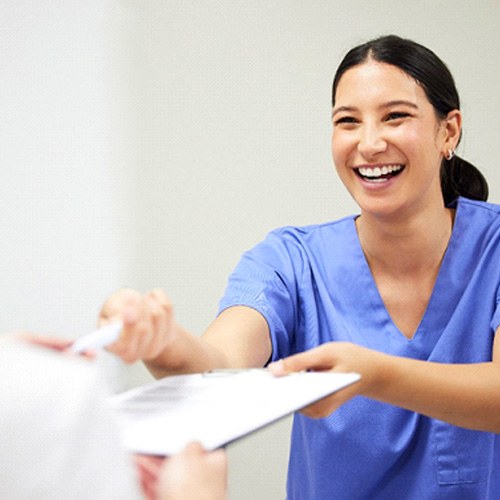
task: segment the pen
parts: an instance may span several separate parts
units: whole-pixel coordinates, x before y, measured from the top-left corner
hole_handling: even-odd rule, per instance
[[[255,372],[270,373],[267,368],[222,368],[220,369],[215,369],[206,371],[202,373],[203,376],[210,377],[226,376],[230,375],[234,375],[242,373]]]
[[[93,350],[103,348],[117,340],[124,324],[120,322],[117,323],[112,323],[99,328],[77,339],[72,345],[70,349],[73,352],[78,354],[89,350]]]

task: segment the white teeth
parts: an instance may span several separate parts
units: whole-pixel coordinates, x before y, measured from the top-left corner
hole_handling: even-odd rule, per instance
[[[358,170],[361,175],[365,177],[373,178],[377,178],[383,175],[385,175],[402,170],[403,166],[401,165],[383,165],[385,166],[372,168],[370,167],[360,167]]]

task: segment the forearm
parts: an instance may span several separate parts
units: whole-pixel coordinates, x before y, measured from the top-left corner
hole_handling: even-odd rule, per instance
[[[500,367],[498,363],[456,364],[443,364],[383,355],[384,359],[380,368],[380,383],[374,384],[366,392],[366,396],[420,413],[455,425],[473,429],[500,433]]]
[[[271,365],[271,370],[278,375],[305,370],[348,372],[358,372],[361,376],[360,381],[306,408],[306,414],[315,418],[323,418],[353,397],[359,395],[397,406],[463,427],[491,432],[500,433],[500,341],[496,341],[493,351],[493,361],[473,364],[445,364],[394,356],[346,342],[331,342],[305,352],[291,356]]]
[[[144,296],[133,290],[125,288],[118,291],[107,300],[100,311],[99,325],[120,321],[123,325],[119,338],[106,348],[127,363],[131,363],[142,360],[153,375],[158,378],[175,374],[200,372],[220,368],[245,368],[262,366],[268,361],[271,354],[271,344],[267,322],[261,314],[250,307],[240,306],[231,307],[222,312],[211,324],[201,337],[192,334],[176,323],[172,305],[163,291],[156,289]]]
[[[157,378],[178,373],[190,373],[222,368],[250,368],[264,366],[270,357],[272,348],[267,323],[263,316],[253,309],[242,306],[236,306],[227,309],[216,318],[201,337],[192,335],[180,326],[176,326],[171,340],[163,351],[155,359],[147,361],[146,365],[153,375]]]
[[[219,368],[224,368],[228,367],[228,362],[222,351],[206,342],[203,338],[190,333],[180,326],[176,327],[175,341],[169,343],[165,349],[155,358],[151,360],[144,360],[145,365],[155,378],[161,378],[169,375],[202,372]]]

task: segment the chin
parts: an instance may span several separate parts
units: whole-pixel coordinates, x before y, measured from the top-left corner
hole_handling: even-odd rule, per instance
[[[404,216],[405,212],[405,205],[393,199],[368,197],[358,197],[356,201],[361,210],[362,215],[369,215],[376,218],[384,218],[384,217],[392,219],[398,217]]]

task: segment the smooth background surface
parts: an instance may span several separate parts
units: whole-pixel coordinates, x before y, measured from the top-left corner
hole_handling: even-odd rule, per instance
[[[26,0],[1,0],[0,5],[0,155],[1,169],[0,254],[1,300],[0,331],[26,329],[74,337],[92,329],[103,298],[125,284],[143,291],[159,286],[167,290],[175,304],[179,322],[199,334],[214,315],[228,275],[242,252],[262,239],[268,231],[280,225],[314,223],[338,218],[357,210],[335,175],[330,157],[330,87],[335,68],[348,48],[377,35],[393,33],[415,39],[436,51],[451,68],[461,94],[465,133],[458,153],[479,166],[490,182],[490,200],[500,204],[500,144],[496,137],[500,129],[499,2],[455,0],[408,2],[382,1],[285,0],[149,1],[109,0],[30,2]],[[289,421],[284,421],[230,447],[230,498],[273,500],[284,497]],[[139,365],[126,368],[108,358],[118,389],[151,380]]]

